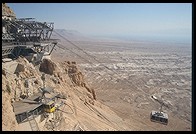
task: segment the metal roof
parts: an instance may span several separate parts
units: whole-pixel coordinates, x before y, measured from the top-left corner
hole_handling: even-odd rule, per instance
[[[37,108],[42,105],[42,103],[38,104],[33,104],[27,103],[20,101],[16,102],[15,101],[12,105],[14,110],[15,115],[21,114],[27,112],[31,111]]]
[[[33,101],[42,96],[42,94],[43,93],[40,92],[36,93],[26,99],[31,100]]]
[[[15,115],[20,114],[31,111],[37,108],[43,104],[44,103],[46,103],[53,99],[57,96],[59,95],[59,93],[55,93],[51,92],[54,88],[50,87],[46,87],[45,89],[44,87],[44,90],[49,92],[50,93],[45,93],[45,98],[43,102],[41,103],[37,103],[39,104],[34,103],[36,99],[42,96],[42,93],[40,92],[37,93],[28,98],[23,100],[23,101],[14,102],[12,105],[13,106]]]

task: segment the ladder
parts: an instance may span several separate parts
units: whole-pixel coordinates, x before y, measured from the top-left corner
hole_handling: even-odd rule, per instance
[[[28,117],[28,120],[32,131],[40,131],[37,123],[34,117],[34,115],[32,115]]]

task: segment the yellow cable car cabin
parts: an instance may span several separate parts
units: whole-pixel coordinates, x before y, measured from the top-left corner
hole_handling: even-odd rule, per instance
[[[50,101],[44,105],[44,108],[45,112],[50,113],[54,112],[56,108],[55,109],[55,105],[54,101]]]

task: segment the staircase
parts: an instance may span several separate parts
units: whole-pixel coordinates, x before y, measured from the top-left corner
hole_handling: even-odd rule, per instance
[[[30,126],[33,132],[34,131],[40,131],[37,123],[34,117],[34,115],[32,115],[28,117],[28,119]]]

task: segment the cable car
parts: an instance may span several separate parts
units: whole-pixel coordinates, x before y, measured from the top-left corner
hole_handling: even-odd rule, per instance
[[[151,121],[161,123],[165,125],[169,124],[168,123],[168,115],[165,113],[158,111],[160,112],[156,111],[152,111],[150,115],[150,117]]]
[[[55,109],[55,105],[54,101],[50,101],[44,105],[44,108],[45,112],[51,113],[55,111],[56,107]]]

